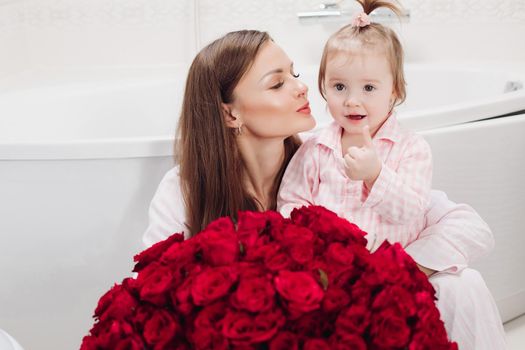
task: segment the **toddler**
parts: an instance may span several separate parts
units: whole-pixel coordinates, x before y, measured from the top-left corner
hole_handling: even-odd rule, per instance
[[[425,226],[424,215],[430,199],[432,164],[430,147],[422,137],[413,132],[400,128],[393,108],[404,101],[406,95],[403,67],[403,49],[395,33],[381,24],[371,23],[367,14],[380,6],[384,6],[399,14],[399,9],[389,2],[361,1],[365,12],[357,15],[350,25],[344,27],[330,37],[325,46],[319,70],[319,90],[327,102],[333,121],[331,125],[306,141],[291,161],[282,181],[278,198],[278,210],[287,217],[293,208],[305,205],[322,205],[359,226],[368,233],[368,248],[375,251],[386,238],[392,243],[399,242],[404,246],[415,239]]]

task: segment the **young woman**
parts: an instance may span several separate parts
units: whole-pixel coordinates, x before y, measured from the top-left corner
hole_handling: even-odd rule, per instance
[[[261,210],[276,209],[277,192],[286,166],[301,143],[295,134],[313,128],[316,123],[310,113],[307,96],[308,88],[298,80],[291,61],[282,49],[273,42],[267,33],[247,30],[230,33],[214,41],[199,52],[191,65],[187,80],[175,149],[177,166],[167,173],[160,184],[150,206],[150,222],[143,239],[147,247],[177,232],[183,232],[187,238],[195,235],[213,220],[223,216],[235,217],[239,210]],[[425,212],[425,229],[405,249],[428,275],[437,292],[437,304],[451,339],[458,342],[460,349],[504,349],[504,334],[497,308],[480,274],[466,267],[472,259],[490,251],[494,243],[490,229],[470,207],[453,203],[441,192],[432,191],[429,205]]]

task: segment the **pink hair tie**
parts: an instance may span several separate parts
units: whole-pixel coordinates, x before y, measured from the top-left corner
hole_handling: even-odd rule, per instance
[[[370,25],[371,22],[369,17],[366,13],[362,12],[355,14],[352,20],[351,25],[353,27],[364,27],[368,25]]]

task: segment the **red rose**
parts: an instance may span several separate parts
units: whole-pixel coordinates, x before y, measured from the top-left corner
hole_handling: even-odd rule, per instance
[[[153,261],[156,261],[163,253],[166,250],[172,245],[183,241],[184,237],[182,233],[172,235],[163,241],[157,243],[140,253],[134,256],[134,261],[137,263],[132,271],[137,272],[141,270]]]
[[[348,289],[352,282],[356,280],[360,275],[361,271],[357,270],[354,266],[330,265],[327,272],[328,277],[329,281],[329,285],[331,285],[346,289]]]
[[[275,254],[281,250],[281,246],[275,242],[264,244],[251,247],[252,248],[247,248],[245,253],[244,260],[251,262],[255,262],[258,260],[263,260],[269,255]]]
[[[331,349],[340,350],[366,350],[367,346],[365,342],[362,337],[356,334],[344,333],[336,333],[330,337],[330,341]]]
[[[433,325],[437,322],[439,322],[440,317],[439,312],[435,306],[434,301],[432,295],[427,292],[420,292],[415,294],[415,300],[417,311],[417,316],[419,320],[418,324],[422,327],[429,325]]]
[[[119,320],[105,320],[107,321],[102,321],[96,324],[90,331],[93,336],[96,337],[96,341],[97,349],[101,348],[106,349],[114,349],[119,341],[128,337],[132,336],[134,333],[133,327],[127,322]],[[89,340],[90,344],[92,342]]]
[[[342,333],[353,333],[362,334],[367,327],[370,323],[370,311],[367,307],[360,305],[351,305],[349,308],[342,310],[337,318],[336,323],[336,328]]]
[[[366,246],[365,232],[361,230],[355,225],[340,217],[336,214],[321,206],[314,206],[304,207],[293,210],[290,216],[293,223],[300,226],[304,226],[323,237],[330,242],[338,241],[340,242],[351,243]]]
[[[344,245],[338,242],[334,242],[329,245],[326,253],[328,262],[335,264],[339,264],[341,265],[348,266],[352,265],[354,259],[354,255],[351,248]]]
[[[239,239],[242,243],[246,250],[255,246],[260,245],[261,241],[261,237],[263,237],[263,233],[272,233],[267,231],[274,230],[278,232],[283,224],[284,218],[278,213],[269,211],[267,212],[244,211],[239,213],[238,216],[237,231]]]
[[[407,317],[415,315],[417,310],[414,300],[414,296],[410,293],[398,285],[394,285],[386,288],[381,291],[374,299],[372,306],[375,310],[380,310],[390,308],[394,308],[400,316]]]
[[[220,329],[219,323],[225,316],[226,312],[228,308],[228,302],[220,301],[203,307],[195,319],[194,324],[195,328],[201,328],[209,330],[214,328],[216,329]]]
[[[292,245],[289,249],[290,255],[293,261],[300,264],[306,264],[313,259],[314,253],[314,249],[312,244],[294,244],[296,245]]]
[[[228,342],[224,336],[220,333],[221,327],[220,327],[222,320],[225,316],[226,312],[228,306],[226,302],[218,302],[204,307],[197,316],[194,322],[194,329],[190,337],[192,345],[197,349],[223,349],[227,350],[229,346]]]
[[[276,292],[271,281],[265,278],[242,278],[236,290],[231,299],[232,305],[239,309],[243,309],[252,312],[264,312],[274,308],[274,301]]]
[[[243,279],[258,278],[266,277],[271,279],[273,276],[271,272],[267,270],[263,264],[259,264],[251,262],[240,262],[236,264],[236,269],[239,276],[239,280]]]
[[[285,227],[280,236],[275,239],[285,246],[288,246],[300,243],[309,244],[313,243],[316,239],[316,235],[308,228],[290,224]]]
[[[402,348],[407,346],[410,335],[410,330],[407,323],[406,318],[398,316],[393,309],[387,309],[374,314],[371,321],[370,334],[373,343],[380,348]]]
[[[215,267],[203,271],[198,275],[196,277],[191,287],[191,295],[196,306],[197,305],[206,305],[228,294],[230,287],[236,282],[238,275],[231,267]]]
[[[215,350],[230,350],[230,345],[227,339],[220,333],[212,329],[199,328],[194,330],[193,334],[191,336],[191,343],[193,349],[202,350],[214,349]]]
[[[323,339],[317,339],[307,339],[304,344],[303,346],[303,350],[330,350],[331,348],[328,342]]]
[[[254,344],[266,341],[270,339],[276,334],[278,330],[285,322],[283,315],[278,310],[253,316],[245,312],[235,311],[229,310],[222,322],[222,334],[235,345],[247,345]]]
[[[288,310],[291,314],[291,318],[296,318],[301,314],[315,310],[319,308],[324,295],[324,292],[318,283],[311,274],[304,272],[293,272],[284,270],[280,272],[274,279],[275,286],[278,292],[288,303]]]
[[[386,240],[372,255],[373,259],[371,261],[376,271],[381,274],[380,278],[383,283],[386,282],[403,285],[409,292],[416,292],[422,289],[434,294],[434,290],[425,274],[417,268],[417,266],[413,260],[404,250],[399,243],[391,244]]]
[[[172,303],[175,307],[176,310],[184,315],[188,315],[192,312],[195,305],[194,304],[191,297],[192,293],[192,287],[195,277],[191,274],[176,290],[172,290],[171,295],[170,294]]]
[[[332,318],[327,316],[319,310],[313,312],[307,313],[298,318],[293,320],[290,325],[290,330],[302,336],[304,336],[320,338],[327,334],[332,334],[335,330]]]
[[[371,302],[371,296],[373,288],[370,287],[364,280],[360,278],[357,282],[356,282],[349,288],[352,304],[352,305],[357,306],[359,305],[368,308]]]
[[[294,263],[290,256],[286,253],[282,251],[275,252],[271,252],[265,256],[264,260],[265,266],[269,269],[273,271],[278,271],[288,269],[292,267]]]
[[[183,271],[187,266],[192,264],[196,262],[196,257],[201,248],[198,240],[194,238],[189,239],[184,242],[172,244],[169,248],[164,251],[159,260],[164,265],[170,266],[175,270],[179,272]]]
[[[168,300],[170,290],[174,282],[174,277],[171,269],[156,262],[155,262],[148,265],[147,267],[140,271],[136,281],[137,288],[139,289],[140,297],[143,300],[148,301],[156,305],[161,306],[166,305]]]
[[[325,293],[324,298],[322,302],[322,310],[328,313],[339,312],[348,305],[350,301],[350,297],[347,292],[343,289],[335,286],[328,288]]]
[[[149,345],[153,345],[157,347],[162,347],[170,342],[181,332],[181,328],[177,320],[173,317],[171,313],[163,309],[157,309],[153,311],[150,319],[145,322],[143,333],[144,339]]]
[[[296,334],[284,331],[277,334],[270,342],[269,346],[269,350],[298,350],[299,346],[299,340]]]
[[[124,280],[122,285],[115,285],[111,290],[104,294],[100,299],[94,313],[102,321],[103,321],[109,318],[120,319],[125,319],[131,316],[134,309],[138,304],[137,300],[131,295],[129,291],[125,288],[126,280]]]
[[[240,249],[239,241],[232,222],[229,218],[221,218],[219,223],[208,226],[205,231],[204,231],[195,237],[199,240],[202,251],[203,260],[211,266],[222,266],[231,264],[239,259]]]
[[[251,230],[256,232],[260,237],[268,234],[275,239],[281,232],[288,220],[284,219],[280,213],[274,211],[256,212],[250,211],[240,212],[238,218],[238,232],[240,233]]]
[[[82,342],[80,348],[80,350],[96,350],[98,349],[97,344],[97,339],[94,335],[83,336]]]
[[[144,342],[142,340],[138,335],[135,334],[130,337],[126,337],[126,338],[121,340],[116,344],[115,349],[116,350],[143,350],[145,346]]]

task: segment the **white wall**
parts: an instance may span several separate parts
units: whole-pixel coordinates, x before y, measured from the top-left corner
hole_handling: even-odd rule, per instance
[[[61,68],[72,69],[99,66],[146,65],[159,65],[190,61],[195,51],[194,22],[194,2],[190,0],[11,0],[0,0],[0,78],[13,77],[20,73],[42,68]]]
[[[402,4],[412,13],[410,23],[393,25],[398,30],[405,47],[408,61],[449,60],[506,60],[525,61],[525,0],[401,0]],[[228,31],[248,27],[266,30],[287,50],[293,60],[317,64],[324,43],[328,36],[341,26],[349,22],[349,18],[319,23],[314,21],[300,22],[296,16],[296,12],[315,10],[322,1],[316,0],[269,0],[265,1],[253,0],[231,0],[227,1],[199,0],[200,27],[200,43],[205,43]],[[346,0],[341,3],[343,7],[354,7],[354,1]]]
[[[318,8],[319,0],[0,0],[0,83],[10,77],[9,82],[19,74],[37,69],[59,67],[72,69],[90,66],[155,65],[186,63],[191,61],[196,49],[228,31],[246,28],[266,29],[296,62],[317,63],[325,38],[350,19],[318,23],[305,23],[298,20],[296,12]],[[411,12],[411,23],[396,26],[404,43],[408,61],[451,60],[500,60],[525,61],[525,0],[401,0]],[[346,7],[356,5],[350,0],[343,0],[342,5]]]

